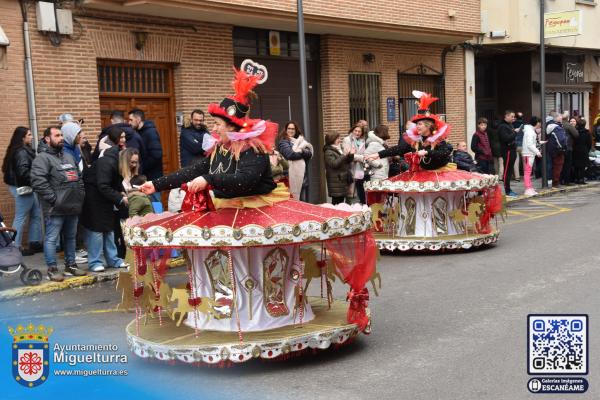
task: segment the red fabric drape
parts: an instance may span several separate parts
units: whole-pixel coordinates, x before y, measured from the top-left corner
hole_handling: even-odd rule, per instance
[[[365,286],[375,271],[375,267],[377,258],[377,250],[376,243],[370,231],[356,236],[326,241],[325,246],[335,266],[337,274],[352,288],[348,294],[348,298],[350,305],[348,310],[347,319],[349,323],[356,323],[361,331],[366,328],[369,320],[366,310],[369,298],[368,291]]]

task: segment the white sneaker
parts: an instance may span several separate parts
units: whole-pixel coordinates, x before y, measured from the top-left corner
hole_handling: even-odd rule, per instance
[[[76,256],[81,256],[79,257],[87,258],[88,254],[88,253],[85,249],[81,249],[76,252]]]
[[[534,189],[526,189],[524,193],[525,196],[530,197],[534,196],[538,194]]]
[[[88,269],[92,272],[101,272],[105,271],[105,267],[102,265],[98,265],[91,267]]]
[[[114,267],[115,268],[129,268],[130,264],[125,262],[123,262],[119,265]]]

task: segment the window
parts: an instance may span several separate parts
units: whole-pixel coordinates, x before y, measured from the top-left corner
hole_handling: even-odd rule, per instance
[[[546,54],[545,57],[545,68],[546,72],[549,72],[562,73],[563,69],[563,60],[562,55],[558,54]]]
[[[568,111],[571,116],[583,115],[583,92],[572,92],[566,93],[556,92],[546,93],[546,102],[545,106],[547,115],[551,111],[556,111],[560,113]]]
[[[234,27],[233,32],[233,46],[235,55],[250,56],[269,56],[269,30],[264,30],[238,27]],[[279,31],[280,39],[280,56],[274,57],[287,58],[299,58],[298,34],[294,32]],[[317,35],[306,34],[305,39],[307,60],[313,60],[318,58],[318,54],[319,48]]]
[[[155,94],[163,94],[169,92],[169,75],[170,71],[163,66],[150,64],[124,63],[100,60],[99,59],[97,67],[99,89],[100,93],[132,93]]]
[[[380,122],[381,107],[380,104],[380,74],[354,73],[350,73],[349,79],[350,127],[357,121],[363,119],[368,121],[370,127],[376,127]]]
[[[404,127],[407,121],[413,117],[418,111],[417,99],[413,96],[412,91],[417,90],[429,93],[440,100],[433,103],[430,107],[431,112],[439,115],[445,113],[445,107],[444,82],[441,75],[423,75],[398,73],[398,108],[399,116],[398,120],[402,131],[404,131]]]

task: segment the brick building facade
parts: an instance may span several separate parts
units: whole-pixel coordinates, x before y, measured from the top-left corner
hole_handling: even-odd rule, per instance
[[[241,55],[236,54],[233,35],[234,27],[293,32],[295,28],[295,1],[265,1],[259,6],[249,1],[211,1],[182,5],[167,1],[131,8],[118,0],[90,0],[73,10],[74,34],[61,37],[60,46],[51,45],[48,35],[37,31],[35,6],[28,7],[38,125],[39,130],[56,123],[56,117],[65,111],[85,120],[84,130],[92,140],[106,122],[109,108],[117,105],[122,108],[140,105],[157,114],[167,133],[161,132],[166,158],[172,157],[168,169],[174,170],[178,143],[175,116],[180,113],[186,115],[194,108],[205,108],[209,102],[218,100],[230,92],[231,67]],[[322,146],[322,133],[334,130],[346,133],[350,126],[350,98],[349,73],[373,73],[379,76],[379,121],[389,124],[395,142],[400,131],[400,120],[386,122],[386,100],[393,97],[399,101],[399,81],[402,76],[431,75],[440,85],[448,121],[453,125],[452,142],[465,136],[465,57],[461,47],[449,47],[462,43],[479,31],[479,0],[469,0],[425,1],[415,5],[407,1],[359,1],[350,0],[335,2],[313,0],[304,2],[306,32],[318,37],[318,55],[315,59],[317,115],[311,115],[319,129],[310,136],[318,151]],[[0,138],[7,144],[15,126],[28,124],[27,100],[25,87],[22,18],[19,3],[13,0],[0,0],[0,22],[10,40],[7,69],[0,69],[0,78],[4,89],[0,95]],[[168,71],[163,77],[169,90],[139,93],[108,92],[98,73],[116,74],[111,89],[126,85],[124,75],[140,66],[147,71],[149,88],[157,71]],[[10,222],[13,212],[13,201],[5,187],[0,187],[0,211]],[[137,31],[147,32],[147,38],[142,50],[135,49],[135,35]],[[296,65],[289,73],[290,79],[299,79]],[[267,54],[264,59],[268,62],[277,60]],[[365,62],[365,54],[373,55],[374,59]],[[4,156],[6,145],[0,149],[0,157]],[[269,108],[262,112],[269,117]]]

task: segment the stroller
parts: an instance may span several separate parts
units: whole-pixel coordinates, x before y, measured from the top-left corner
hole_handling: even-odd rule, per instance
[[[600,180],[600,143],[596,143],[596,151],[590,151],[589,158],[589,163],[586,169],[586,178],[589,180]]]
[[[14,242],[14,238],[16,234],[16,230],[12,228],[6,227],[3,221],[3,218],[0,214],[0,275],[20,273],[20,280],[26,285],[34,286],[40,284],[42,280],[42,272],[36,269],[29,269],[22,261],[22,255],[19,249]]]

